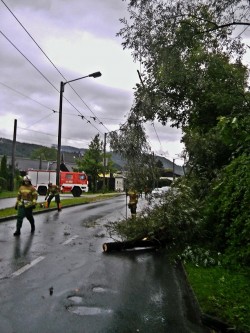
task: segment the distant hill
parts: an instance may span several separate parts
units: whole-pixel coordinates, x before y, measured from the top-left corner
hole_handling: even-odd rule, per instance
[[[16,157],[31,158],[31,155],[34,150],[44,147],[45,146],[40,145],[21,142],[16,142],[16,146],[15,155]],[[75,157],[83,155],[87,149],[83,148],[78,148],[70,146],[61,146],[61,150],[65,157],[65,162],[69,161],[68,162],[72,163],[74,161]],[[8,156],[12,156],[12,140],[6,139],[4,138],[0,138],[0,156],[4,155]],[[110,152],[112,160],[115,165],[115,167],[119,170],[123,169],[126,163],[119,154]],[[161,161],[165,169],[173,169],[173,162],[169,160],[164,157],[155,155],[155,159]],[[182,175],[184,174],[182,167],[175,164],[175,173]],[[56,148],[56,144],[51,147]]]

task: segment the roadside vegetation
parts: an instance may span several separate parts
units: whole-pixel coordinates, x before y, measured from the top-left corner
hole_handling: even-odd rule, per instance
[[[249,298],[243,294],[249,295],[250,233],[250,159],[249,155],[250,137],[250,106],[249,69],[243,60],[243,56],[248,47],[242,41],[243,29],[250,25],[249,17],[250,7],[249,0],[212,1],[131,0],[127,3],[130,20],[121,19],[123,26],[118,34],[123,40],[122,46],[132,52],[135,60],[143,64],[140,81],[135,90],[135,99],[126,123],[122,127],[120,132],[110,133],[112,150],[120,153],[127,162],[128,174],[128,187],[144,188],[157,182],[156,167],[156,160],[147,142],[144,123],[148,121],[152,123],[156,120],[163,125],[169,124],[182,130],[182,141],[185,145],[182,157],[185,164],[185,176],[175,181],[162,204],[138,217],[135,221],[119,221],[111,226],[110,232],[124,239],[147,237],[167,243],[168,248],[186,263],[188,278],[193,286],[204,312],[222,319],[229,323],[238,332],[250,332],[249,315]],[[188,251],[195,257],[187,256]]]
[[[91,197],[86,196],[82,195],[81,197],[75,198],[61,199],[62,208],[65,207],[74,205],[78,205],[105,200],[113,197],[117,195],[117,193],[113,192],[114,193],[99,194],[95,194],[95,196]],[[15,207],[12,207],[8,208],[0,209],[0,218],[12,217],[16,216],[17,212],[14,208]],[[7,198],[11,198],[16,197],[17,193],[17,191],[12,192],[8,191],[7,191],[0,193],[0,199]],[[38,203],[33,211],[36,212],[46,211],[47,208],[44,207],[43,203]],[[54,200],[52,200],[50,206],[51,209],[56,208],[56,204]]]
[[[244,270],[242,271],[228,270],[227,268],[220,266],[211,266],[207,267],[194,265],[189,262],[185,264],[185,268],[188,275],[188,279],[197,298],[200,306],[202,310],[205,314],[209,314],[221,320],[234,330],[230,330],[233,332],[250,332],[250,319],[249,315],[250,311],[250,286],[249,271]]]

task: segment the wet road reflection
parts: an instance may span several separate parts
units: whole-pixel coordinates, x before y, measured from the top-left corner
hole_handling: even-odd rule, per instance
[[[64,209],[60,213],[52,211],[35,216],[36,231],[34,236],[30,234],[29,222],[24,223],[21,238],[13,238],[16,220],[0,225],[1,230],[0,247],[0,259],[1,277],[0,292],[2,301],[0,315],[0,332],[9,333],[33,333],[37,332],[46,333],[70,332],[79,333],[130,333],[134,332],[157,333],[205,333],[204,329],[200,327],[191,304],[187,302],[189,298],[177,266],[170,260],[167,251],[127,251],[106,254],[102,252],[102,244],[111,240],[104,225],[124,217],[126,212],[125,197],[120,197],[99,205],[89,205],[88,210],[86,205]]]
[[[17,237],[14,240],[14,246],[13,257],[14,259],[18,259],[22,257],[26,257],[29,252],[29,251],[31,247],[34,236],[32,233],[26,240],[21,239],[23,238]],[[22,247],[22,243],[24,243],[23,249]]]

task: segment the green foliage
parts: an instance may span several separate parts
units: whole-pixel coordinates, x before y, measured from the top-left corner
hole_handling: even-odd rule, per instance
[[[209,185],[210,181],[214,179],[217,175],[218,171],[223,167],[228,164],[231,158],[232,152],[231,148],[222,140],[221,136],[219,136],[217,131],[214,128],[202,135],[199,131],[195,130],[186,129],[186,133],[184,134],[183,141],[190,157],[188,162],[189,170],[189,177],[192,177],[192,181],[193,182],[189,181],[189,185],[193,187],[192,182],[199,183],[200,188],[199,193],[203,190],[203,194],[200,198],[204,196],[209,189]]]
[[[7,182],[6,178],[0,177],[0,185],[1,191],[3,191],[7,189]]]
[[[188,187],[180,183],[177,187],[170,189],[159,204],[150,203],[148,209],[144,209],[142,213],[138,214],[137,218],[126,221],[122,221],[112,224],[110,231],[118,234],[124,239],[132,239],[136,238],[147,237],[161,241],[167,242],[169,246],[178,248],[180,250],[185,248],[189,244],[200,238],[200,223],[201,219],[199,202],[196,200]]]
[[[232,327],[235,327],[235,331],[250,333],[250,287],[249,270],[241,271],[236,271],[228,270],[220,266],[207,267],[205,268],[200,266],[198,267],[186,262],[185,267],[187,272],[189,281],[193,288],[203,312],[223,320]]]
[[[228,261],[236,265],[239,264],[246,265],[250,265],[250,212],[249,208],[250,196],[250,157],[246,155],[242,155],[235,159],[221,171],[220,175],[214,183],[209,195],[207,196],[205,214],[206,227],[210,235],[211,241],[217,248],[226,253],[228,257]]]
[[[97,134],[91,142],[90,142],[88,150],[86,151],[84,155],[81,159],[77,159],[76,161],[78,168],[79,171],[83,171],[85,172],[92,177],[93,191],[96,192],[97,188],[97,182],[99,178],[100,178],[104,171],[103,158],[103,143],[100,139],[99,134]]]
[[[158,229],[167,227],[172,239],[190,240],[189,229],[184,227],[190,223],[191,211],[205,216],[201,224],[201,217],[194,215],[197,219],[197,225],[191,224],[196,233],[197,239],[213,246],[215,250],[222,251],[233,264],[249,265],[250,261],[249,231],[250,226],[249,217],[249,147],[250,137],[248,68],[242,64],[242,57],[245,51],[239,35],[232,40],[232,32],[236,26],[230,22],[250,22],[247,14],[249,5],[247,1],[231,1],[216,2],[191,0],[187,2],[167,0],[130,0],[128,6],[130,21],[122,20],[123,26],[118,35],[123,38],[123,47],[132,50],[135,59],[143,63],[142,83],[135,88],[135,102],[128,117],[140,125],[140,138],[143,138],[143,122],[158,119],[164,126],[167,122],[182,129],[187,159],[187,175],[184,182],[192,199],[189,201],[184,189],[180,189],[175,200],[174,196],[168,197],[168,206],[164,204],[157,208],[157,212],[150,212],[145,218],[146,222],[140,221],[148,233],[156,234]],[[131,176],[145,178],[147,174],[142,166],[140,154],[130,149],[131,157]],[[136,123],[130,121],[123,135],[122,150],[125,145]],[[181,233],[183,227],[185,232]]]
[[[31,158],[34,159],[41,159],[50,161],[57,160],[57,149],[53,148],[45,147],[40,147],[38,148],[33,150],[31,154]]]
[[[237,115],[234,115],[226,117],[219,117],[219,121],[217,126],[217,130],[224,144],[227,144],[234,153],[234,157],[244,153],[248,153],[250,144],[250,124],[249,107],[247,103],[248,108]]]
[[[17,196],[17,191],[2,191],[2,193],[0,195],[0,199],[7,198],[12,198]]]
[[[232,42],[230,26],[213,31],[228,15],[226,11],[227,6],[214,5],[212,2],[202,3],[195,1],[186,2],[166,0],[146,1],[132,1],[128,8],[130,16],[130,21],[122,20],[124,26],[119,33],[123,40],[123,47],[131,49],[136,60],[143,61],[144,73],[142,73],[143,85],[137,87],[135,95],[134,113],[146,120],[152,120],[156,118],[164,124],[169,120],[173,126],[181,127],[186,126],[201,126],[206,129],[216,124],[216,118],[222,114],[228,114],[232,108],[243,104],[244,87],[247,77],[247,72],[240,62],[243,51],[242,45],[235,38]],[[236,59],[235,63],[231,63],[231,59]]]
[[[187,265],[189,278],[204,312],[214,315],[226,321],[240,330],[250,333],[250,305],[249,275],[244,275],[216,266],[220,263],[227,267],[235,268],[250,267],[250,165],[249,148],[250,144],[249,89],[249,69],[242,64],[242,57],[245,51],[239,34],[231,34],[237,27],[237,22],[250,25],[249,16],[249,1],[226,0],[222,1],[142,0],[128,0],[129,20],[121,20],[123,27],[118,35],[123,38],[123,47],[131,50],[135,59],[143,64],[142,81],[135,88],[135,101],[129,116],[140,124],[139,138],[131,135],[135,123],[130,123],[123,134],[120,149],[130,154],[130,178],[147,179],[149,169],[152,175],[153,168],[143,166],[141,153],[127,142],[142,142],[144,137],[142,122],[156,119],[164,125],[168,122],[182,130],[187,164],[186,177],[180,181],[179,186],[168,193],[165,200],[159,205],[147,210],[135,220],[120,221],[111,225],[111,233],[115,232],[124,239],[140,238],[145,236],[158,239],[167,239],[170,245],[182,253],[181,258],[194,264],[195,268]]]
[[[220,252],[212,252],[211,250],[196,246],[191,247],[193,246],[188,245],[178,257],[181,259],[184,264],[187,263],[191,263],[197,267],[201,266],[202,267],[221,266],[222,257]]]
[[[5,178],[7,180],[9,175],[7,163],[7,157],[8,156],[4,155],[1,160],[0,173],[0,177]]]
[[[1,160],[0,171],[0,187],[2,191],[5,190],[7,190],[8,185],[10,181],[10,178],[11,174],[9,169],[7,165],[7,157],[8,156],[4,155]]]
[[[127,123],[121,126],[120,131],[111,132],[109,136],[110,138],[110,145],[112,150],[119,153],[126,162],[126,166],[128,183],[127,186],[131,186],[139,190],[148,186],[153,183],[156,176],[154,171],[156,170],[155,166],[155,162],[148,145],[143,125],[141,120],[133,114],[130,114]]]

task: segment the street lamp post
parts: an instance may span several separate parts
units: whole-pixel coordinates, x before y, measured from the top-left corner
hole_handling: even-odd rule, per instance
[[[104,138],[103,153],[103,164],[104,168],[103,175],[103,193],[105,192],[106,186],[106,170],[107,166],[106,159],[106,142],[107,134],[109,133],[104,133]]]
[[[56,180],[56,185],[60,186],[60,174],[61,146],[61,141],[62,121],[62,110],[63,98],[64,86],[68,83],[76,81],[84,78],[91,77],[96,78],[101,76],[102,75],[101,72],[94,72],[94,73],[75,79],[69,81],[63,82],[60,83],[60,92],[59,111],[59,115],[58,134],[58,140],[57,157],[57,161]]]

